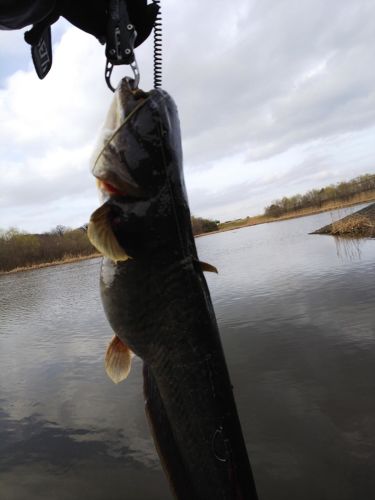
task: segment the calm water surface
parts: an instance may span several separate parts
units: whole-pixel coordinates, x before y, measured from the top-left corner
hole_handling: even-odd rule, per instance
[[[211,235],[197,240],[200,257],[218,267],[219,275],[207,275],[220,328],[260,500],[350,500],[375,498],[375,240],[369,240],[347,246],[336,243],[332,237],[306,234],[331,221],[331,213]],[[74,264],[0,277],[0,500],[110,500],[167,499],[171,498],[148,431],[143,408],[141,362],[136,358],[128,380],[117,386],[108,381],[103,369],[104,352],[112,334],[101,307],[98,285],[99,259]]]

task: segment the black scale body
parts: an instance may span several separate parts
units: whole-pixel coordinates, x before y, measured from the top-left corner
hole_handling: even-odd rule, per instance
[[[190,214],[184,183],[179,119],[174,102],[164,90],[156,89],[147,94],[132,91],[124,84],[117,97],[124,110],[125,122],[107,144],[116,159],[117,176],[121,177],[122,168],[138,188],[138,198],[114,196],[107,201],[111,208],[111,221],[113,232],[121,246],[131,258],[118,263],[104,257],[101,274],[101,294],[105,312],[116,335],[137,355],[144,361],[144,384],[146,408],[158,452],[174,493],[178,499],[195,500],[252,500],[257,498],[255,487],[210,295],[198,258],[191,227]],[[103,164],[96,164],[93,169],[94,176],[103,177]]]

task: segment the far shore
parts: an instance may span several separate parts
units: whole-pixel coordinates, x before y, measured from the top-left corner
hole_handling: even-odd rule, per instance
[[[95,254],[88,255],[70,256],[63,259],[58,260],[49,262],[34,264],[28,266],[18,267],[8,271],[0,271],[0,275],[6,275],[20,272],[29,271],[40,269],[48,267],[64,265],[65,264],[77,262],[92,259],[101,257],[101,254],[97,253],[93,253]]]
[[[311,208],[293,212],[277,217],[269,217],[262,215],[237,220],[221,224],[219,230],[198,234],[194,237],[200,237],[243,228],[256,225],[293,219],[317,214],[329,211],[347,208],[348,207],[370,202],[375,201],[375,194],[373,191],[367,195],[364,193],[347,202],[331,202],[319,208]],[[57,261],[35,264],[28,266],[20,267],[7,271],[0,271],[0,276],[10,274],[38,269],[82,261],[102,257],[98,252],[90,255],[71,256]]]
[[[375,201],[375,194],[372,190],[371,195],[367,197],[363,195],[357,196],[354,200],[350,200],[346,202],[341,201],[336,203],[334,202],[330,202],[318,208],[311,208],[293,212],[277,217],[268,217],[264,215],[255,216],[228,222],[229,223],[221,223],[218,230],[195,235],[195,237],[200,237],[243,228],[266,223],[276,222],[314,215],[321,213],[342,209],[361,204]]]

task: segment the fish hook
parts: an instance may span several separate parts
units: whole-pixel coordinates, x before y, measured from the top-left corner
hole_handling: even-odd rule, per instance
[[[218,460],[225,463],[228,462],[229,451],[228,448],[228,440],[223,437],[223,428],[221,425],[219,428],[215,430],[212,440],[212,450],[215,457]],[[222,446],[223,450],[221,451],[227,456],[219,456],[216,449],[215,448],[215,442],[219,436],[222,440]]]

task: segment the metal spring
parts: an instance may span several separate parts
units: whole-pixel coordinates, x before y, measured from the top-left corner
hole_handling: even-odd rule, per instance
[[[154,84],[154,88],[162,87],[162,18],[161,13],[160,0],[152,0],[159,6],[159,10],[154,24],[154,58],[153,62]]]

